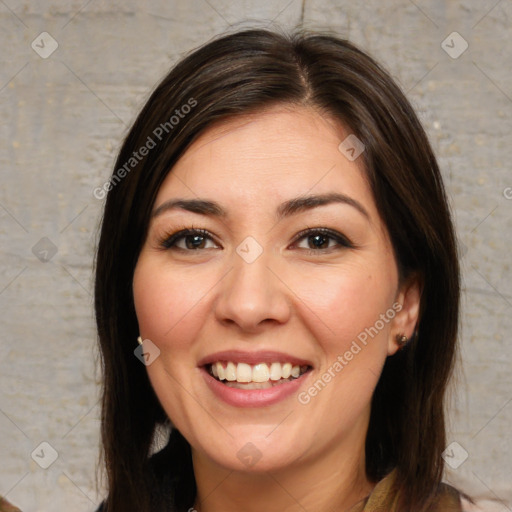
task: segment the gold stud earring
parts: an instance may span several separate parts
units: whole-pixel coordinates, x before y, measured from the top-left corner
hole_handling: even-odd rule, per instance
[[[141,337],[142,336],[138,336],[137,340],[139,344],[139,345],[143,345],[143,341]]]
[[[399,349],[400,349],[404,348],[408,341],[409,341],[406,335],[398,333],[395,338],[397,345],[398,343]]]

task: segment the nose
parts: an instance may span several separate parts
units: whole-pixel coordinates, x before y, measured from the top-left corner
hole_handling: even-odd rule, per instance
[[[277,263],[272,261],[265,251],[254,261],[250,262],[243,259],[238,253],[234,252],[231,260],[232,266],[231,270],[219,284],[218,295],[213,308],[217,319],[224,324],[236,325],[241,331],[252,332],[257,332],[266,326],[273,323],[277,325],[285,323],[290,318],[291,302],[290,291],[279,274]]]

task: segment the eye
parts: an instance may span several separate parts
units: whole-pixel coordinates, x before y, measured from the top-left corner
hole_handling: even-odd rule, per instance
[[[300,232],[297,236],[294,243],[298,247],[306,250],[310,253],[316,253],[329,251],[338,248],[353,248],[354,246],[345,236],[336,231],[325,228],[309,228]],[[159,242],[160,246],[165,249],[175,249],[185,251],[196,251],[205,249],[218,248],[212,236],[205,229],[189,228],[184,228],[173,233],[165,235]],[[297,242],[303,240],[307,243],[307,247],[301,247]],[[214,247],[207,247],[208,241],[213,243]]]
[[[325,228],[309,228],[303,231],[298,234],[296,239],[295,244],[299,241],[304,239],[308,246],[299,248],[307,249],[309,253],[315,253],[327,251],[336,248],[353,248],[354,246],[345,236],[338,232]],[[330,243],[334,241],[334,245]]]
[[[185,251],[192,251],[211,248],[213,247],[204,247],[208,240],[213,242],[213,239],[205,229],[194,229],[186,228],[164,237],[165,238],[159,242],[161,246],[166,249],[171,249],[173,248]]]

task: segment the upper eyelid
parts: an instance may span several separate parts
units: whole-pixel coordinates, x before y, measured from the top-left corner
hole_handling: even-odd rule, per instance
[[[171,233],[165,234],[162,236],[158,236],[157,240],[159,245],[163,246],[168,249],[176,246],[176,242],[188,236],[193,236],[191,235],[197,234],[213,241],[216,245],[220,245],[219,244],[214,236],[207,230],[203,228],[191,227],[184,227],[176,230]],[[174,242],[172,246],[167,247],[167,245],[171,239],[174,239]]]
[[[321,227],[317,227],[309,228],[310,227],[300,231],[295,237],[293,243],[307,236],[312,234],[319,233],[327,237],[334,238],[332,239],[340,238],[348,243],[352,243],[348,237],[342,233],[336,230],[329,228]]]
[[[308,236],[319,233],[333,240],[338,244],[344,246],[352,246],[354,245],[348,237],[339,231],[324,227],[307,227],[296,234],[290,244],[295,244]],[[185,227],[175,231],[167,236],[164,236],[161,242],[163,246],[167,240],[174,238],[174,245],[168,247],[175,247],[176,241],[183,239],[187,236],[191,236],[197,234],[211,240],[217,245],[221,245],[211,233],[207,229],[195,227]],[[320,252],[321,250],[315,251],[316,252]],[[339,239],[343,242],[342,244]],[[193,250],[188,251],[193,252]]]

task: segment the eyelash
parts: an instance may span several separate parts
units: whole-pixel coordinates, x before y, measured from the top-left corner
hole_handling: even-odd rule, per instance
[[[188,236],[198,235],[205,238],[215,241],[208,231],[204,229],[191,227],[192,228],[184,227],[172,233],[165,234],[162,238],[157,241],[161,248],[166,250],[171,249],[189,252],[194,252],[202,250],[200,249],[185,249],[175,246],[177,241]],[[299,232],[292,243],[295,244],[304,238],[316,235],[321,235],[337,242],[339,248],[355,248],[354,244],[345,236],[333,230],[326,228],[308,228]],[[333,247],[325,249],[301,249],[310,254],[316,254],[331,251]]]

